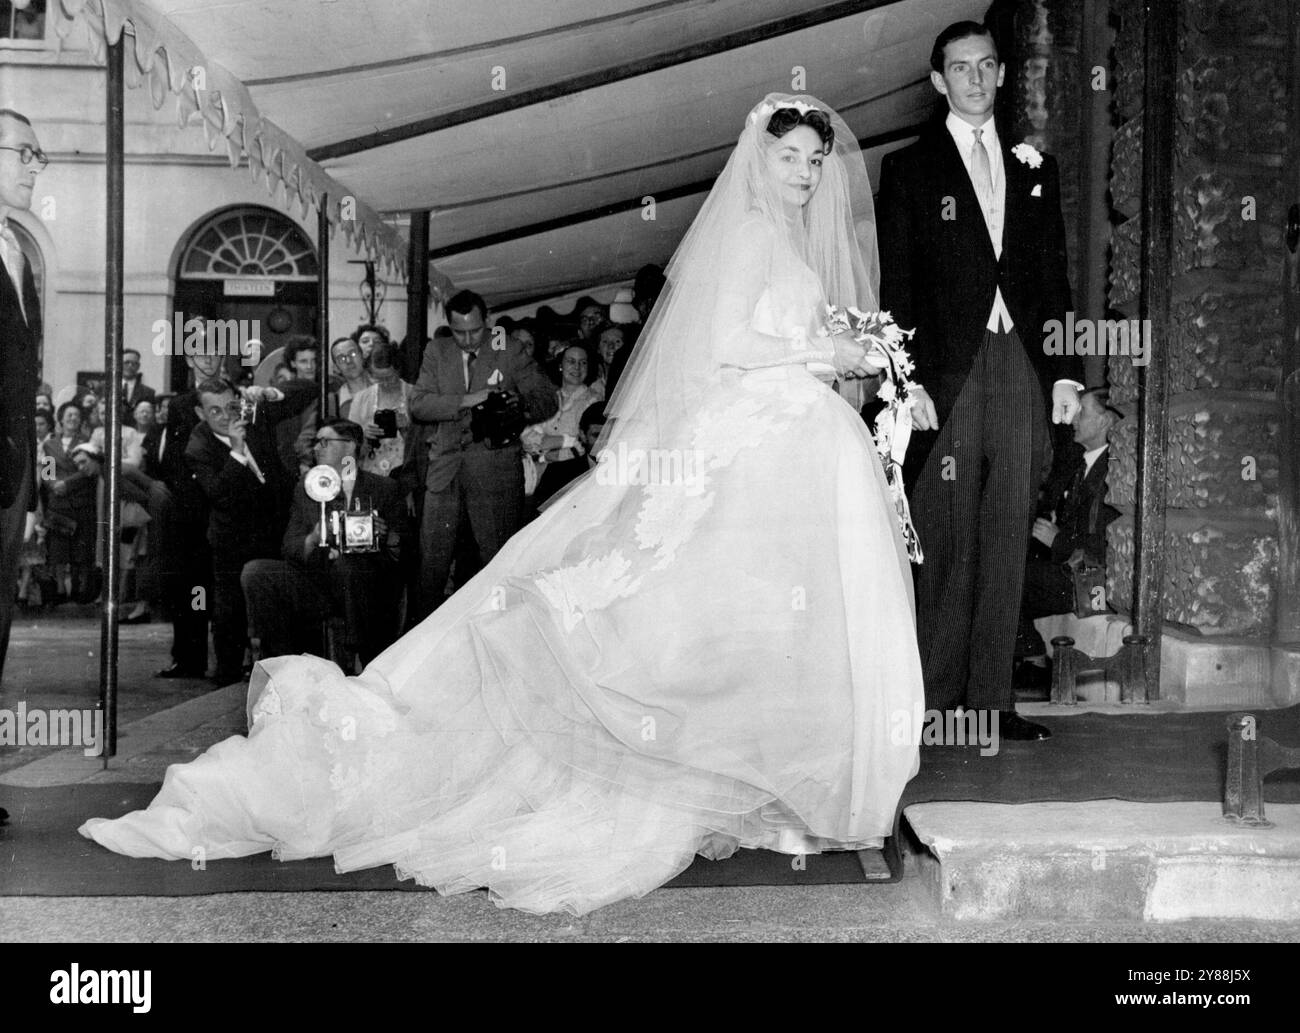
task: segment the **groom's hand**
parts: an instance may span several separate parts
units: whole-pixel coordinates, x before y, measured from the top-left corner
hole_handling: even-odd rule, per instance
[[[1052,421],[1057,424],[1071,424],[1080,410],[1080,399],[1078,389],[1071,383],[1063,381],[1054,384],[1052,390]]]
[[[917,430],[938,430],[939,423],[935,404],[923,387],[917,385],[912,388],[911,395],[913,399],[912,418],[913,428]]]

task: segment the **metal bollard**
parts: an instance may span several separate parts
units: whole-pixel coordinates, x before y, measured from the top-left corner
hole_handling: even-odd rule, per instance
[[[1223,807],[1224,818],[1235,824],[1264,828],[1273,826],[1266,818],[1263,797],[1263,779],[1276,770],[1300,768],[1300,747],[1285,747],[1273,740],[1259,734],[1257,719],[1249,713],[1234,713],[1228,717],[1228,758]]]

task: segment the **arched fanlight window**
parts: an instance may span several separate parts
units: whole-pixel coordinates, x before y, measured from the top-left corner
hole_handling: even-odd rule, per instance
[[[282,281],[316,281],[318,270],[314,245],[294,222],[275,212],[257,209],[239,209],[216,214],[195,233],[185,251],[180,266],[180,277],[188,279],[214,279],[267,277]]]

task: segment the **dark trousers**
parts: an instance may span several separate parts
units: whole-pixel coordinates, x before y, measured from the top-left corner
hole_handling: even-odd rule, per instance
[[[216,661],[216,676],[223,681],[236,681],[241,678],[248,641],[248,623],[246,605],[240,578],[245,563],[255,557],[214,549],[212,553],[213,571],[212,611],[213,645]]]
[[[32,487],[30,466],[23,464],[23,479],[13,504],[0,510],[0,679],[2,679],[15,605],[17,575],[24,543],[23,539],[27,516],[27,504]]]
[[[928,707],[942,709],[962,704],[970,708],[1013,710],[1015,697],[1011,679],[1027,548],[1035,512],[1037,491],[1050,454],[1048,414],[1039,382],[1014,329],[1009,335],[986,332],[969,375],[929,455],[913,492],[912,513],[926,558],[915,568],[919,640]]]
[[[260,559],[246,564],[240,577],[253,633],[259,638],[263,658],[306,652],[324,656],[321,621],[337,611],[344,618],[350,640],[365,665],[396,640],[397,599],[400,589],[400,578],[396,568],[373,555],[341,555],[317,570],[280,560]]]
[[[1035,656],[1046,652],[1046,646],[1033,624],[1034,620],[1048,616],[1073,612],[1075,606],[1073,581],[1068,568],[1063,565],[1044,558],[1032,558],[1027,562],[1020,614],[1020,625],[1017,644],[1017,654],[1023,656]]]
[[[420,530],[421,562],[421,612],[427,615],[443,601],[462,523],[467,523],[477,545],[480,562],[486,565],[521,525],[524,502],[522,461],[518,448],[512,448],[492,454],[482,450],[467,455],[447,488],[426,491]]]
[[[156,560],[164,612],[173,625],[171,655],[175,664],[199,675],[206,671],[208,657],[208,599],[213,595],[211,554],[203,519],[187,512],[179,505],[174,495],[169,494],[165,503],[157,512],[152,512],[150,549]]]

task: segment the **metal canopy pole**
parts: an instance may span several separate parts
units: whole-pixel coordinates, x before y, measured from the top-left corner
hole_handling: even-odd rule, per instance
[[[107,53],[106,111],[106,206],[105,307],[105,371],[107,382],[105,433],[105,475],[106,517],[100,524],[100,541],[105,571],[101,628],[99,708],[103,714],[103,765],[116,754],[118,677],[118,644],[120,549],[122,356],[124,329],[123,287],[124,235],[124,61],[125,35],[115,44],[110,44]]]
[[[409,212],[406,330],[403,360],[408,365],[405,372],[406,378],[412,382],[418,377],[420,361],[428,336],[430,210],[424,209]]]
[[[1175,123],[1176,58],[1178,15],[1174,0],[1146,0],[1144,7],[1144,87],[1139,318],[1150,321],[1152,344],[1149,364],[1138,368],[1138,503],[1135,521],[1136,633],[1146,637],[1145,681],[1143,697],[1125,702],[1145,702],[1159,697],[1166,516],[1166,429],[1168,413],[1167,376],[1169,363],[1173,224],[1173,148]]]
[[[319,394],[318,403],[318,425],[332,416],[328,408],[329,382],[329,278],[330,274],[329,259],[330,230],[327,212],[329,201],[329,194],[322,194],[318,202],[317,237],[318,288],[317,297],[317,331],[318,349],[317,370]]]

